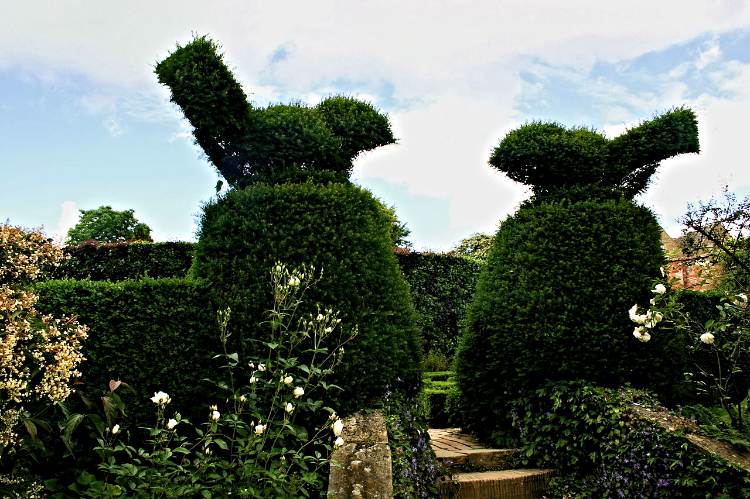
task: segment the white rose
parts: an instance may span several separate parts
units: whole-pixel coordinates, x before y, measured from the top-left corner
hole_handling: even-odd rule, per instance
[[[264,372],[266,369],[266,368],[265,364],[259,364],[258,369],[258,371]]]
[[[334,423],[332,427],[334,435],[338,437],[341,435],[344,425],[341,419],[337,419]]]
[[[257,382],[257,378],[255,376],[251,376],[249,380],[250,383],[253,384]]]
[[[167,428],[170,430],[174,429],[175,427],[178,423],[175,419],[170,419],[167,424]]]
[[[334,448],[338,448],[344,445],[344,441],[342,437],[337,437],[334,443]]]
[[[120,428],[119,424],[115,424],[111,430],[112,435],[113,434],[117,434],[118,433]]]
[[[652,292],[657,293],[662,295],[666,293],[667,289],[666,288],[663,284],[657,284]]]
[[[255,426],[255,433],[258,435],[262,434],[266,427],[266,425],[258,424],[259,425]]]
[[[154,396],[150,400],[156,404],[162,406],[160,405],[165,405],[169,403],[171,400],[169,396],[165,392],[159,391],[161,392],[156,392]]]
[[[291,384],[293,382],[293,378],[290,376],[288,376],[282,379],[283,383],[287,385]]]
[[[211,418],[213,421],[217,421],[220,417],[220,415],[219,411],[215,410],[212,413]]]
[[[293,393],[295,397],[295,398],[299,398],[304,395],[304,389],[301,387],[296,387]]]
[[[289,413],[293,412],[294,408],[293,404],[290,402],[286,404],[285,410],[288,414]]]
[[[705,333],[700,336],[700,340],[704,343],[706,344],[710,344],[714,343],[715,339],[714,335],[710,333]]]

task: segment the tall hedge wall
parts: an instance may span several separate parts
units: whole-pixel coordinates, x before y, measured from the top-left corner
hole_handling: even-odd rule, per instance
[[[341,412],[363,408],[374,399],[379,399],[388,383],[400,378],[418,387],[420,375],[420,347],[413,305],[406,282],[398,267],[391,245],[389,223],[377,201],[370,192],[350,184],[302,184],[269,185],[259,184],[240,190],[232,190],[204,207],[192,273],[215,283],[214,294],[222,307],[231,306],[232,312],[231,331],[239,340],[253,335],[245,326],[265,320],[264,314],[272,305],[268,284],[270,270],[277,261],[292,267],[308,263],[323,271],[323,276],[306,298],[306,311],[317,314],[314,303],[341,312],[342,325],[358,326],[359,335],[347,346],[343,362],[332,379],[344,390],[334,402]]]
[[[163,242],[159,243],[137,242],[126,242],[106,244],[92,242],[76,246],[69,246],[64,249],[65,259],[47,275],[49,279],[81,279],[120,281],[148,276],[153,278],[170,277],[185,277],[192,263],[194,243],[182,242]]]
[[[157,391],[166,391],[173,399],[172,407],[186,417],[196,417],[199,423],[205,416],[206,405],[213,400],[211,386],[202,380],[213,376],[216,371],[212,357],[221,350],[214,308],[209,298],[209,283],[200,280],[146,278],[141,280],[116,283],[98,281],[55,280],[37,283],[34,288],[39,297],[37,307],[40,312],[57,316],[65,314],[78,315],[79,322],[90,326],[89,338],[84,342],[84,361],[80,368],[86,392],[96,401],[111,379],[124,381],[137,390],[137,397],[118,391],[126,402],[131,420],[141,425],[153,423],[154,407],[148,399]]]
[[[450,359],[454,356],[460,334],[459,325],[472,298],[480,270],[485,263],[479,261],[449,254],[424,253],[400,250],[395,252],[403,274],[410,286],[416,309],[419,315],[419,323],[425,351],[440,352]]]

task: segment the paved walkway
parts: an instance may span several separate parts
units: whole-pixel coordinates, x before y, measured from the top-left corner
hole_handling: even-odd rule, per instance
[[[429,431],[432,442],[432,446],[437,458],[451,467],[467,467],[465,466],[492,468],[502,466],[507,459],[516,452],[509,449],[505,450],[493,449],[484,446],[471,436],[461,433],[461,429],[453,428],[451,429],[430,429]]]

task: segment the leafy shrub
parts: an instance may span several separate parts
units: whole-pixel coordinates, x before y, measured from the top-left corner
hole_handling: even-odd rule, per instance
[[[685,365],[676,365],[670,349],[673,336],[656,339],[646,347],[634,339],[627,311],[634,303],[648,301],[652,296],[650,286],[665,261],[660,242],[661,230],[650,211],[619,195],[600,192],[600,199],[590,200],[591,189],[580,189],[551,202],[536,199],[526,203],[500,226],[485,271],[481,274],[474,300],[468,308],[457,364],[459,386],[466,401],[465,414],[473,431],[490,435],[509,392],[540,386],[548,379],[585,379],[604,386],[617,387],[625,380],[661,391],[681,384]]]
[[[602,497],[606,498],[647,497],[713,497],[724,494],[730,497],[746,497],[750,490],[750,473],[719,458],[701,453],[690,446],[680,425],[673,427],[671,432],[636,416],[629,409],[629,403],[638,402],[642,405],[659,405],[658,401],[641,392],[630,389],[606,389],[581,381],[569,382],[550,382],[535,390],[525,390],[515,395],[509,405],[509,417],[505,418],[511,431],[503,436],[504,443],[520,447],[524,465],[562,469],[563,476],[547,493],[549,497]]]
[[[90,325],[89,337],[83,347],[83,353],[86,359],[81,365],[81,379],[88,394],[96,394],[109,385],[109,380],[121,380],[133,387],[138,393],[136,400],[128,401],[129,409],[126,421],[134,430],[136,438],[138,425],[151,420],[153,409],[147,397],[157,391],[164,390],[173,395],[178,410],[187,418],[195,417],[205,401],[213,398],[210,386],[202,379],[213,377],[217,366],[212,357],[219,352],[214,339],[218,334],[214,308],[208,297],[209,284],[198,280],[145,278],[139,281],[126,281],[120,282],[59,280],[36,283],[35,291],[39,296],[38,308],[42,313],[57,314],[77,314],[79,322]]]
[[[146,276],[154,278],[169,277],[185,277],[192,263],[193,243],[179,242],[148,243],[144,242],[125,242],[106,244],[89,242],[76,246],[67,246],[64,250],[65,259],[46,276],[50,279],[82,279],[119,281],[140,278]]]
[[[156,407],[156,425],[149,429],[150,440],[148,450],[130,445],[121,438],[125,429],[108,416],[107,426],[99,432],[97,449],[101,462],[97,473],[82,472],[75,483],[67,487],[57,481],[55,498],[64,498],[71,490],[79,497],[116,497],[127,494],[133,497],[222,497],[233,496],[259,498],[304,497],[324,487],[331,448],[345,444],[340,435],[344,424],[327,405],[327,391],[333,387],[322,381],[331,373],[338,361],[335,354],[341,345],[328,345],[335,329],[341,328],[335,312],[311,319],[298,315],[298,305],[312,283],[312,275],[303,268],[289,269],[280,263],[271,273],[275,307],[268,312],[266,325],[273,342],[260,344],[261,357],[248,359],[226,349],[226,339],[231,334],[226,328],[231,311],[220,311],[218,317],[221,333],[215,340],[223,346],[221,357],[225,373],[215,387],[220,394],[213,405],[201,404],[204,422],[195,439],[185,436],[185,431],[194,425],[177,413],[172,417],[172,396],[159,390],[150,400]],[[305,349],[313,353],[314,362],[307,366],[296,361]],[[120,399],[113,394],[109,398],[111,404]]]
[[[214,282],[212,291],[221,308],[231,307],[233,315],[232,331],[244,331],[242,325],[259,323],[273,302],[266,289],[267,274],[277,260],[292,266],[308,263],[321,270],[322,277],[302,307],[305,312],[318,314],[312,303],[320,303],[323,308],[340,310],[342,323],[359,326],[359,335],[346,349],[343,363],[332,380],[343,389],[336,403],[343,413],[360,409],[381,397],[388,382],[400,378],[415,386],[419,385],[420,363],[420,347],[411,297],[391,247],[389,223],[378,203],[368,191],[349,184],[329,184],[324,186],[305,183],[269,186],[261,183],[242,190],[233,190],[204,206],[192,274]]]
[[[454,356],[459,336],[459,324],[472,297],[479,273],[482,267],[482,262],[449,254],[424,253],[408,251],[396,251],[399,264],[411,289],[419,319],[425,351],[433,355],[442,355],[451,360]]]
[[[78,323],[74,317],[55,318],[51,315],[40,312],[35,306],[38,297],[28,287],[42,274],[45,267],[56,264],[62,256],[61,251],[50,243],[40,231],[28,231],[5,223],[0,225],[0,495],[4,497],[8,494],[14,497],[19,493],[34,497],[41,487],[32,468],[48,451],[42,438],[44,432],[51,433],[50,408],[66,400],[72,391],[69,383],[79,375],[78,367],[83,359],[82,344],[87,335],[88,328]]]

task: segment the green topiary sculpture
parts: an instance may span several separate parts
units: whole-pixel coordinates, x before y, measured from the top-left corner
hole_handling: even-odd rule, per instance
[[[535,195],[501,224],[466,318],[457,357],[458,381],[463,395],[466,426],[486,437],[499,437],[507,409],[506,402],[522,391],[540,386],[547,380],[585,379],[606,386],[616,386],[626,381],[658,389],[671,387],[675,397],[684,372],[667,342],[680,340],[663,335],[647,347],[634,339],[627,310],[635,303],[647,301],[652,280],[658,277],[665,258],[660,244],[661,230],[652,213],[632,200],[633,196],[643,191],[662,160],[680,153],[698,152],[697,121],[691,109],[674,109],[610,141],[598,132],[583,128],[566,129],[558,124],[531,123],[509,133],[494,151],[489,163],[510,177],[530,185]]]
[[[196,37],[191,43],[178,49],[155,67],[160,81],[172,89],[172,101],[179,105],[194,128],[194,138],[232,189],[204,206],[192,274],[212,281],[215,298],[221,308],[232,307],[230,329],[241,348],[255,348],[250,339],[269,340],[258,336],[256,324],[264,319],[274,301],[267,291],[268,273],[277,261],[293,268],[302,264],[311,265],[323,275],[301,307],[315,317],[319,312],[308,308],[312,302],[341,313],[342,325],[359,328],[357,337],[344,348],[346,352],[332,382],[344,389],[334,402],[338,410],[347,412],[364,408],[383,395],[387,385],[400,379],[416,388],[419,384],[421,351],[414,308],[407,286],[392,250],[394,217],[370,192],[352,185],[348,180],[354,158],[363,151],[394,142],[388,119],[368,104],[346,97],[331,97],[312,107],[295,104],[256,109],[248,103],[241,87],[224,64],[217,45],[206,37]]]

